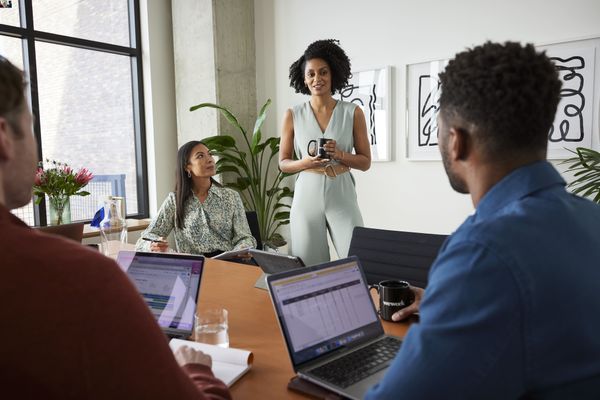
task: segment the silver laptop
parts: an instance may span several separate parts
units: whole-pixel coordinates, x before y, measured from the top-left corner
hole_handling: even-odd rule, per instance
[[[137,288],[163,331],[170,338],[180,338],[187,339],[192,333],[204,261],[204,256],[182,254],[150,252],[120,251],[117,258],[117,262]]]
[[[371,298],[359,261],[355,256],[350,258],[267,276],[267,282],[269,291],[295,372],[301,377],[345,396],[355,399],[362,399],[369,388],[380,381],[400,347],[400,338],[385,335]]]
[[[249,249],[249,252],[256,264],[261,268],[263,272],[256,282],[254,287],[266,290],[267,289],[266,282],[266,277],[267,275],[304,267],[305,265],[300,257],[292,256],[285,254],[254,249]]]

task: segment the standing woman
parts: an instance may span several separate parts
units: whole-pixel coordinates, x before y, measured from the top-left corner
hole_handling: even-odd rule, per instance
[[[328,230],[339,257],[346,257],[348,252],[354,226],[363,226],[362,217],[358,206],[354,179],[350,172],[351,168],[367,171],[370,167],[371,161],[370,148],[364,114],[361,109],[352,103],[335,100],[332,95],[346,86],[351,75],[350,60],[335,40],[319,40],[309,45],[302,56],[290,66],[290,85],[297,92],[310,95],[310,101],[285,111],[280,145],[279,166],[283,172],[292,173],[300,172],[297,177],[291,211],[290,222],[292,254],[300,257],[309,265],[328,261],[330,257],[327,236]],[[319,138],[331,139],[322,146],[330,158],[320,158],[317,152],[312,151]],[[293,159],[295,151],[300,159]]]
[[[238,193],[231,189],[223,187],[212,178],[216,173],[215,161],[207,146],[199,141],[192,141],[185,144],[179,149],[177,157],[177,171],[175,191],[170,193],[162,205],[157,216],[143,233],[136,244],[136,250],[168,251],[168,243],[164,240],[173,230],[177,253],[204,254],[208,258],[224,251],[235,250],[256,246],[256,242],[250,231],[242,201]],[[160,240],[155,242],[147,241],[143,238]]]

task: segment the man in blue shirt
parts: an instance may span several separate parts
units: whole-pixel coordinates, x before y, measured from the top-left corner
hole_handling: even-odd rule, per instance
[[[399,321],[419,309],[421,321],[411,326],[399,353],[382,381],[367,393],[367,399],[437,399],[600,398],[600,206],[566,192],[564,180],[546,159],[548,132],[552,125],[559,98],[561,83],[554,65],[543,53],[537,53],[532,45],[523,46],[517,43],[495,44],[490,42],[457,55],[440,75],[442,91],[438,118],[440,151],[452,188],[461,193],[469,193],[476,210],[445,243],[431,270],[427,290],[415,288],[417,299],[414,305],[394,316]]]

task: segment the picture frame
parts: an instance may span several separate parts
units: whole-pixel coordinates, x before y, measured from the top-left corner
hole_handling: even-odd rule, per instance
[[[555,160],[565,159],[573,156],[573,151],[578,147],[592,147],[593,138],[598,141],[599,124],[598,120],[600,91],[597,84],[600,77],[600,38],[589,38],[536,46],[539,51],[544,50],[556,64],[562,83],[561,96],[553,125],[548,136],[548,159]],[[445,67],[450,59],[444,59],[407,65],[407,81],[406,155],[409,160],[442,160],[437,145],[437,126],[436,121],[439,104],[440,85],[437,76]]]
[[[437,115],[439,107],[440,84],[438,76],[448,63],[449,59],[407,65],[407,85],[406,96],[407,111],[406,146],[407,158],[411,160],[442,160],[438,147]]]
[[[392,110],[391,93],[391,66],[352,72],[352,76],[347,85],[335,96],[340,100],[347,101],[358,105],[362,109],[365,116],[371,149],[371,161],[376,162],[392,161],[392,153],[391,114]]]

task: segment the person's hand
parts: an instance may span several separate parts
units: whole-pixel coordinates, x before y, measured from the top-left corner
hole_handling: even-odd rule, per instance
[[[244,253],[243,253],[235,255],[235,258],[243,260],[248,260],[252,258],[252,255],[248,252]]]
[[[304,169],[319,168],[323,167],[326,164],[331,160],[320,158],[317,156],[310,156],[308,155],[303,158]]]
[[[199,364],[208,366],[210,369],[212,366],[212,360],[210,356],[206,354],[199,350],[196,350],[189,346],[183,345],[175,351],[174,355],[179,365],[183,366],[187,364]]]
[[[337,144],[336,140],[331,139],[326,142],[323,146],[323,147],[329,156],[334,160],[339,160],[343,159],[343,151],[339,150],[336,146]]]
[[[414,302],[410,305],[398,311],[392,315],[392,320],[396,322],[400,321],[418,312],[419,312],[420,303],[424,294],[425,290],[421,288],[415,286],[411,286],[411,290],[412,290],[415,296]]]
[[[160,237],[158,241],[153,241],[150,245],[150,250],[153,252],[168,252],[169,250],[169,246],[167,241],[162,237]]]

